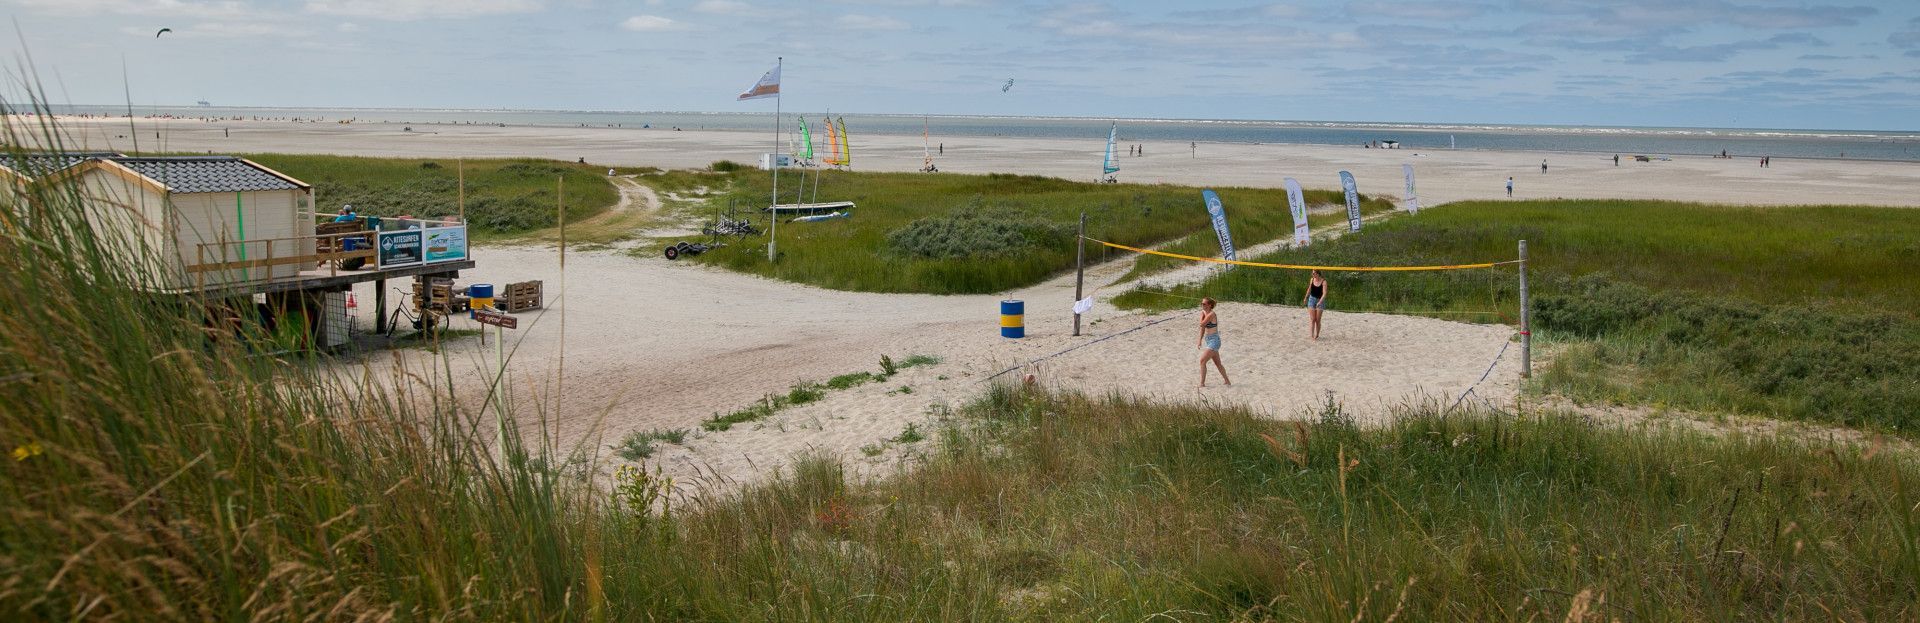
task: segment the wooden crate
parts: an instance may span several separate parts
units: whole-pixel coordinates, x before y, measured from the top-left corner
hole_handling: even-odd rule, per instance
[[[423,278],[416,278],[412,285],[412,292],[416,301],[427,309],[417,311],[430,311],[444,314],[452,312],[454,298],[453,294],[452,279],[434,278],[429,288],[430,296],[422,296]]]
[[[517,313],[541,308],[543,304],[543,282],[539,280],[506,284],[502,298],[503,303],[501,308],[508,313]]]

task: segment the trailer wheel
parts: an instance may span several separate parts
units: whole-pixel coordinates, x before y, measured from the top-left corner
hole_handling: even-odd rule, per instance
[[[680,251],[677,247],[671,246],[667,246],[663,252],[667,260],[675,260],[680,255]]]

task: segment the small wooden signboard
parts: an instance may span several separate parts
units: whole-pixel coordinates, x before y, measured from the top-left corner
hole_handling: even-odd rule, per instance
[[[497,326],[505,329],[517,329],[517,317],[490,310],[475,310],[473,318],[478,323]]]

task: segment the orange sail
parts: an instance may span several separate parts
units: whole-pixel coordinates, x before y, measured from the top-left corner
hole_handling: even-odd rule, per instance
[[[826,131],[827,145],[827,151],[825,159],[826,163],[830,165],[838,165],[840,157],[840,145],[839,138],[832,120],[829,116],[824,121]]]

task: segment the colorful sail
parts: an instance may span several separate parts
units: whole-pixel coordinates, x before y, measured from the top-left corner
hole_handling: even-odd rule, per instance
[[[814,154],[814,150],[810,130],[802,116],[799,121],[800,145],[798,155],[801,159],[812,161]]]
[[[1115,143],[1117,136],[1117,121],[1111,128],[1108,142],[1106,146],[1105,158],[1103,169],[1103,174],[1112,174],[1119,171],[1115,157]]]
[[[835,165],[839,164],[839,146],[838,137],[835,130],[832,119],[829,117],[824,120],[825,133],[827,138],[827,150],[825,161],[828,165]]]
[[[850,166],[851,160],[851,153],[850,142],[848,138],[846,124],[844,117],[840,117],[839,120],[838,130],[840,134],[840,141],[842,148],[839,165]]]

